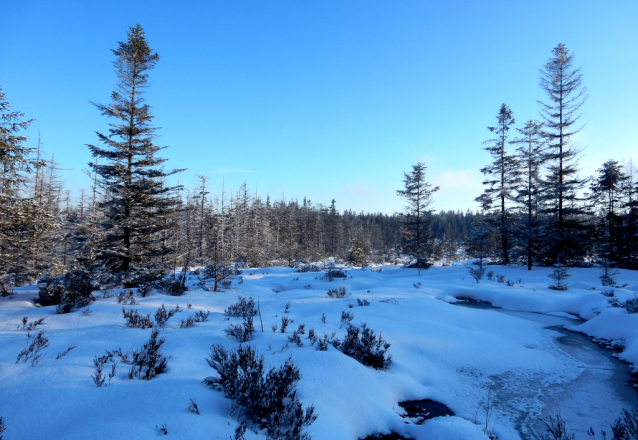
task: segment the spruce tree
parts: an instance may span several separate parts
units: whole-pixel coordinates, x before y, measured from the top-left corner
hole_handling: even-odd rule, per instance
[[[587,249],[586,226],[584,222],[584,209],[580,192],[586,183],[586,179],[579,178],[577,164],[579,150],[572,141],[573,136],[583,128],[578,122],[581,116],[579,112],[587,97],[586,90],[582,84],[582,75],[579,68],[573,68],[574,54],[570,53],[565,45],[561,43],[553,49],[553,55],[541,70],[540,85],[547,95],[548,101],[539,102],[544,123],[544,135],[547,141],[548,150],[547,159],[548,174],[546,178],[544,191],[545,205],[544,211],[547,215],[547,223],[544,234],[547,239],[547,260],[552,263],[558,259],[562,261],[573,261],[582,258]]]
[[[5,95],[0,88],[0,277],[0,290],[6,293],[11,285],[25,283],[33,274],[29,251],[32,245],[31,234],[33,230],[33,214],[38,209],[32,197],[27,194],[30,173],[38,166],[38,162],[30,158],[35,149],[23,145],[28,138],[21,134],[34,120],[24,120],[24,113],[11,111],[9,102],[5,100]]]
[[[440,188],[434,187],[424,179],[428,166],[420,162],[412,166],[412,171],[404,174],[404,190],[397,190],[397,194],[406,200],[405,211],[402,216],[402,222],[404,238],[404,252],[417,260],[409,267],[422,268],[428,268],[431,264],[427,261],[432,252],[431,216],[434,211],[430,207],[432,200],[432,194]]]
[[[515,121],[511,110],[506,104],[502,104],[497,115],[497,125],[493,127],[488,127],[489,131],[495,134],[495,138],[484,141],[485,150],[489,152],[493,159],[493,163],[480,170],[487,177],[483,184],[487,186],[482,196],[476,199],[481,202],[493,229],[499,232],[500,238],[500,257],[503,264],[510,264],[511,230],[511,213],[507,203],[512,197],[517,179],[516,159],[505,150],[508,143],[508,133]]]
[[[516,129],[521,136],[512,142],[518,145],[516,162],[518,167],[519,179],[514,200],[518,206],[519,217],[518,222],[519,226],[515,235],[526,256],[528,270],[531,270],[540,239],[540,230],[541,222],[538,211],[542,192],[542,183],[541,172],[545,157],[545,145],[542,133],[542,124],[536,121],[529,120],[522,129]]]
[[[148,72],[154,68],[160,57],[149,46],[142,28],[139,24],[129,29],[126,41],[120,43],[113,53],[116,57],[114,64],[117,80],[116,90],[111,95],[112,101],[109,105],[94,104],[103,114],[112,120],[108,135],[96,133],[103,146],[88,145],[93,157],[102,159],[88,165],[97,173],[101,187],[105,193],[106,201],[99,205],[106,215],[102,227],[108,230],[104,246],[99,253],[99,257],[112,272],[122,272],[129,275],[129,283],[137,283],[132,276],[136,271],[145,276],[156,277],[162,272],[157,266],[157,259],[170,253],[169,245],[163,238],[163,232],[172,227],[169,219],[176,208],[176,199],[170,196],[176,188],[166,186],[166,178],[179,170],[165,171],[161,165],[166,160],[155,156],[161,148],[154,143],[157,129],[151,125],[150,106],[146,104],[143,96],[148,84]]]

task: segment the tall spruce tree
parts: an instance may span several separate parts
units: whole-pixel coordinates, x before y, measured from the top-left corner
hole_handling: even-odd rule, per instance
[[[32,214],[37,207],[33,199],[27,193],[29,181],[29,175],[39,164],[29,156],[36,150],[23,144],[28,138],[20,133],[29,127],[33,120],[25,120],[23,113],[10,110],[11,106],[0,88],[0,276],[4,279],[0,280],[0,293],[7,292],[11,285],[24,283],[33,275],[29,249],[33,243],[30,239]]]
[[[404,174],[404,190],[397,190],[397,194],[406,200],[405,211],[402,216],[402,223],[404,238],[404,252],[417,260],[410,267],[420,268],[428,268],[431,264],[427,261],[432,252],[431,217],[434,211],[430,208],[433,193],[439,190],[439,187],[434,187],[424,179],[428,166],[420,162],[412,166],[412,171]]]
[[[106,196],[106,201],[100,204],[100,208],[105,211],[105,221],[101,226],[108,230],[104,245],[99,256],[111,271],[127,273],[132,276],[134,272],[143,272],[152,277],[158,276],[162,268],[157,268],[157,259],[172,252],[164,238],[162,232],[173,227],[168,220],[176,207],[176,199],[169,196],[176,189],[166,185],[166,178],[179,170],[165,171],[161,165],[165,160],[155,155],[162,148],[154,143],[157,129],[151,125],[150,106],[146,104],[143,96],[148,84],[148,71],[152,70],[159,59],[159,55],[153,52],[149,46],[142,28],[139,24],[130,28],[125,42],[120,42],[113,53],[116,57],[114,65],[118,80],[115,91],[111,95],[112,101],[109,105],[94,104],[104,115],[114,120],[110,125],[109,134],[96,133],[103,146],[88,145],[93,157],[103,159],[89,164],[99,177],[101,186]]]
[[[520,177],[514,198],[517,205],[519,216],[518,220],[519,226],[516,230],[515,236],[526,256],[528,270],[531,270],[540,239],[540,229],[541,223],[538,213],[542,190],[541,170],[545,159],[544,139],[542,135],[542,124],[536,121],[528,120],[524,127],[517,130],[521,136],[513,141],[517,146],[517,156],[516,160]]]
[[[511,230],[511,213],[507,203],[512,197],[517,181],[517,165],[515,157],[507,153],[506,148],[508,141],[508,133],[515,121],[511,110],[506,104],[502,104],[497,115],[497,125],[493,127],[488,127],[489,131],[495,134],[495,138],[484,141],[485,150],[489,152],[493,159],[493,163],[481,169],[482,173],[487,176],[483,184],[487,186],[482,196],[476,199],[481,203],[490,224],[494,230],[498,231],[500,238],[500,256],[503,264],[510,264]]]
[[[582,84],[582,75],[579,68],[573,68],[574,54],[570,53],[565,45],[561,43],[553,49],[552,56],[540,72],[540,87],[546,92],[548,100],[544,102],[539,101],[544,122],[544,134],[547,140],[548,151],[547,160],[548,173],[544,190],[545,198],[545,211],[548,221],[544,234],[547,239],[547,262],[576,260],[582,257],[587,248],[586,227],[583,221],[583,201],[580,193],[586,183],[586,179],[579,178],[577,164],[579,150],[571,139],[584,127],[578,123],[581,116],[579,112],[587,97],[586,90]]]

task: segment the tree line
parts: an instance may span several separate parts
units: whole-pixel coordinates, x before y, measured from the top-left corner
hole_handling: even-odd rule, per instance
[[[579,179],[577,165],[579,150],[572,141],[579,128],[580,109],[586,96],[579,69],[572,68],[573,57],[562,44],[554,49],[553,56],[541,72],[541,87],[548,95],[547,103],[541,103],[542,121],[528,120],[513,140],[509,134],[515,123],[512,112],[504,103],[498,111],[496,126],[488,128],[494,136],[484,144],[494,161],[481,170],[486,176],[479,212],[435,212],[431,207],[436,190],[426,180],[427,165],[419,163],[404,175],[404,187],[396,192],[407,201],[403,214],[339,212],[334,198],[328,206],[306,200],[275,200],[251,193],[245,183],[237,191],[213,195],[210,177],[198,176],[194,188],[168,184],[169,178],[183,170],[165,168],[150,106],[144,101],[149,73],[161,58],[150,48],[141,25],[128,30],[127,38],[113,52],[117,82],[108,104],[93,104],[109,121],[108,133],[97,133],[97,142],[87,145],[93,158],[87,171],[92,186],[81,191],[79,200],[72,203],[59,175],[60,167],[53,157],[44,159],[39,138],[37,147],[28,147],[23,133],[33,122],[11,108],[0,88],[0,279],[3,292],[41,277],[69,276],[85,280],[89,289],[105,278],[133,286],[176,274],[175,267],[208,266],[215,277],[232,265],[256,267],[278,264],[292,265],[335,257],[363,267],[373,262],[394,261],[402,252],[412,257],[412,267],[427,268],[434,259],[458,259],[467,249],[475,256],[489,256],[502,263],[552,264],[558,261],[575,264],[595,255],[622,266],[636,268],[636,169],[608,160],[592,179]]]

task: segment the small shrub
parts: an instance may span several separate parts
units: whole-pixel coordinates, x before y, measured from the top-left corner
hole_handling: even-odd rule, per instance
[[[129,289],[124,290],[126,291],[120,292],[117,296],[117,303],[120,304],[125,304],[134,305],[136,304],[134,296],[134,293]]]
[[[0,433],[1,434],[6,431],[6,426],[3,418],[1,416],[0,419]],[[2,437],[4,436],[0,435],[0,439],[1,440],[4,438]]]
[[[618,271],[612,269],[609,260],[603,258],[601,265],[601,273],[600,278],[601,282],[604,287],[615,287],[616,283],[615,278],[619,273]]]
[[[484,268],[474,268],[470,267],[469,270],[470,274],[475,280],[478,285],[479,283],[482,278],[484,274],[485,270]]]
[[[162,329],[166,326],[167,321],[177,313],[182,311],[178,305],[173,309],[167,311],[163,303],[160,308],[158,308],[154,316],[156,324],[158,328]]]
[[[141,350],[133,353],[132,358],[132,366],[128,376],[132,378],[136,376],[143,380],[149,380],[166,371],[168,359],[162,354],[161,350],[166,338],[158,338],[159,334],[159,330],[153,329],[150,339],[146,342]]]
[[[71,345],[64,351],[60,353],[56,356],[56,360],[58,360],[67,355],[69,352],[78,347],[75,345]]]
[[[364,322],[360,327],[349,325],[346,336],[339,346],[339,350],[363,364],[379,370],[386,370],[392,364],[392,357],[386,353],[390,345],[380,336],[375,336],[374,331],[368,328]]]
[[[555,418],[551,416],[541,419],[545,425],[546,433],[540,435],[540,440],[574,440],[575,438],[574,434],[569,434],[566,429],[565,423],[560,414],[558,414]]]
[[[613,307],[623,308],[627,310],[628,313],[633,314],[638,313],[638,295],[633,298],[628,299],[625,301],[620,301],[616,298],[611,298],[613,299],[608,300],[609,304]]]
[[[185,328],[190,328],[194,326],[195,322],[195,319],[192,315],[185,320],[181,320],[180,323],[180,328],[184,329]]]
[[[145,297],[149,295],[152,291],[154,286],[150,283],[143,283],[145,284],[141,284],[138,290],[140,297]]]
[[[347,292],[345,287],[341,287],[339,288],[333,289],[329,289],[327,293],[330,298],[343,298],[345,297]]]
[[[44,336],[45,331],[41,330],[35,337],[31,343],[24,349],[20,352],[17,358],[16,363],[17,364],[21,362],[25,363],[30,360],[32,365],[33,366],[37,365],[42,359],[45,355],[44,349],[49,347],[49,339]],[[31,335],[29,333],[27,336],[30,341]]]
[[[554,283],[547,287],[552,290],[563,291],[568,290],[568,284],[564,283],[566,279],[572,275],[568,275],[568,269],[564,265],[556,264],[553,271],[548,276],[554,280]]]
[[[366,299],[361,299],[357,298],[358,305],[361,306],[369,306],[370,304],[370,302]]]
[[[189,412],[199,415],[200,414],[197,403],[196,402],[194,399],[190,398],[190,403],[188,409]]]
[[[321,319],[322,323],[326,323],[326,317],[325,313],[322,313]]]
[[[515,285],[515,282],[512,281],[508,279],[506,282],[507,285],[511,287]]]
[[[310,329],[308,333],[308,338],[311,342],[310,343],[311,346],[315,344],[313,343],[316,343],[318,339],[318,337],[314,329]]]
[[[37,320],[33,321],[28,324],[27,329],[28,331],[32,331],[39,325],[40,325],[45,321],[46,317],[44,317]],[[23,325],[24,323],[24,317],[23,319]]]
[[[230,336],[236,337],[241,343],[246,342],[252,339],[254,331],[253,318],[251,317],[245,317],[243,323],[238,325],[232,324],[224,331]]]
[[[287,327],[291,321],[287,315],[282,315],[281,319],[281,323],[280,332],[284,334],[287,328]]]
[[[421,286],[422,285],[421,282],[418,282],[412,285],[417,289],[419,289]]]
[[[93,361],[95,368],[95,373],[91,376],[94,382],[97,387],[101,387],[105,383],[106,377],[103,373],[103,368],[108,359],[104,357],[95,357]]]
[[[231,285],[232,285],[232,281],[230,280],[222,280],[220,284],[222,288],[226,289],[230,289]]]
[[[206,311],[206,312],[199,310],[201,311],[197,311],[194,316],[195,322],[205,322],[207,321],[210,314],[210,311]]]
[[[488,271],[486,275],[487,279],[491,281],[495,280],[494,279],[494,272],[492,271]]]
[[[82,316],[88,316],[92,314],[92,310],[88,308],[87,308],[82,311]]]
[[[160,427],[156,425],[156,427],[158,430],[160,435],[167,435],[168,433],[167,425],[165,424],[164,424]]]
[[[289,313],[289,311],[291,303],[290,302],[286,302],[288,303],[286,304],[284,313]]]
[[[322,270],[319,266],[315,265],[301,265],[295,272],[302,273],[317,272],[321,272]]]
[[[181,278],[177,279],[169,279],[171,278],[161,280],[155,283],[154,287],[159,291],[164,294],[171,296],[181,296],[187,289],[184,282]]]
[[[308,290],[312,289],[312,287],[309,283],[309,285],[304,285],[304,289]]]
[[[350,322],[354,319],[354,315],[352,313],[344,311],[343,309],[341,317],[341,321],[340,328],[341,328],[345,325],[350,325]]]
[[[608,290],[604,290],[600,291],[600,294],[606,297],[614,297],[615,293],[614,289],[610,289]]]
[[[269,440],[305,440],[311,438],[301,431],[316,420],[313,406],[308,407],[304,412],[296,395],[295,386],[301,378],[300,372],[290,358],[280,368],[273,368],[265,375],[264,360],[252,346],[241,346],[229,352],[220,344],[211,347],[211,353],[206,360],[218,375],[205,378],[203,382],[209,387],[223,392],[226,397],[232,400],[231,414],[239,409],[252,422],[267,430]]]
[[[253,298],[251,296],[247,299],[240,296],[238,297],[239,301],[238,302],[229,306],[224,312],[226,316],[233,317],[252,317],[258,314],[257,308]]]
[[[300,324],[300,325],[297,330],[295,330],[291,336],[288,336],[289,341],[294,343],[298,346],[303,346],[303,343],[300,337],[300,335],[304,335],[305,333],[305,324]]]
[[[145,316],[139,314],[137,310],[131,309],[127,311],[122,307],[123,316],[126,321],[126,326],[132,328],[139,328],[144,329],[153,327],[153,323],[150,317],[152,313],[149,313]]]
[[[498,283],[504,283],[505,281],[505,276],[503,275],[496,275],[496,279]]]
[[[67,272],[66,274],[53,277],[41,277],[38,283],[39,292],[35,302],[43,306],[56,305],[56,312],[60,314],[69,313],[79,308],[85,307],[95,300],[92,292],[95,288],[90,273],[81,269],[77,269]]]

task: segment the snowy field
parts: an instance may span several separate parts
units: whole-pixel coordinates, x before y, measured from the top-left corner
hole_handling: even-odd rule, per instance
[[[231,324],[241,324],[242,318],[226,318],[223,311],[241,296],[259,299],[264,331],[257,315],[252,345],[265,357],[266,367],[282,365],[290,356],[303,374],[296,391],[304,407],[314,404],[318,418],[306,431],[316,440],[355,440],[372,434],[393,432],[416,439],[486,439],[485,426],[501,440],[530,438],[541,416],[560,412],[580,440],[590,426],[606,430],[633,395],[617,391],[630,385],[614,383],[595,388],[593,383],[615,380],[607,364],[596,367],[574,356],[558,342],[563,334],[547,327],[559,323],[591,337],[615,341],[625,348],[617,357],[638,366],[638,315],[619,308],[609,308],[599,279],[600,269],[572,269],[567,292],[548,290],[550,269],[494,266],[486,267],[514,285],[484,279],[477,285],[463,264],[448,267],[436,266],[423,272],[391,266],[347,270],[347,279],[321,280],[322,273],[296,273],[293,269],[277,267],[244,271],[225,292],[216,293],[194,286],[181,297],[170,297],[155,291],[125,307],[152,316],[163,303],[169,310],[179,305],[183,310],[170,319],[160,334],[167,339],[162,350],[169,358],[167,371],[149,381],[128,378],[128,366],[120,363],[112,380],[99,388],[93,383],[94,358],[114,349],[138,350],[152,333],[150,329],[127,328],[117,297],[99,298],[88,308],[92,311],[58,315],[53,307],[35,307],[33,300],[37,293],[35,285],[19,288],[13,297],[0,299],[0,413],[7,426],[3,439],[152,439],[160,435],[158,428],[166,424],[169,439],[230,439],[238,422],[230,413],[232,403],[220,392],[207,387],[201,381],[215,372],[206,361],[211,345],[220,343],[230,350],[240,343],[224,331]],[[392,345],[388,351],[394,360],[386,372],[367,367],[332,346],[322,352],[309,342],[307,330],[313,329],[321,336],[335,332],[338,339],[345,335],[347,326],[340,328],[342,311],[354,314],[353,325],[365,323]],[[433,418],[420,425],[406,423],[399,401],[430,399],[446,404],[457,416]],[[30,342],[21,320],[27,315],[29,322],[47,318],[30,333],[45,329],[49,344],[41,363],[16,363],[16,357]],[[619,271],[615,295],[623,301],[638,293],[638,272]],[[482,300],[509,311],[536,312],[524,314],[458,306],[456,297]],[[182,329],[179,322],[199,311],[211,311],[208,320]],[[298,324],[306,324],[302,347],[288,341]],[[288,302],[291,323],[285,333],[272,331],[273,324],[279,327]],[[329,298],[328,289],[346,287],[346,298]],[[265,434],[248,430],[245,439],[265,439]],[[200,415],[188,412],[190,398],[197,402]],[[73,344],[78,347],[59,359],[55,358]],[[371,302],[369,306],[359,306],[357,298]]]

